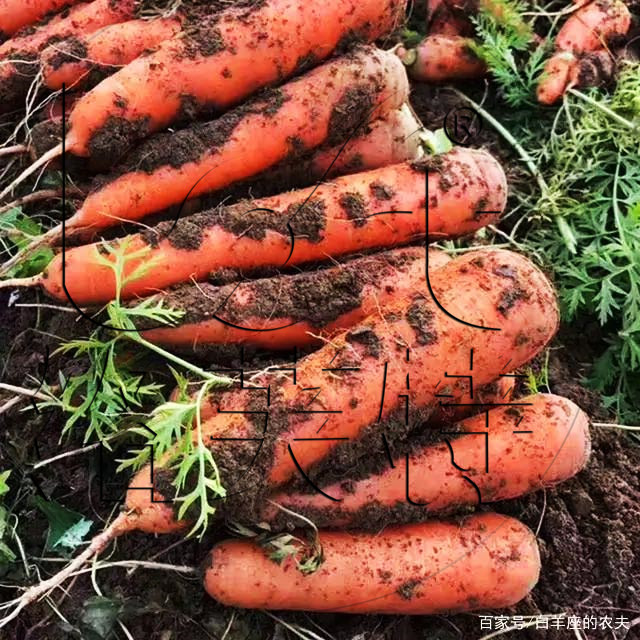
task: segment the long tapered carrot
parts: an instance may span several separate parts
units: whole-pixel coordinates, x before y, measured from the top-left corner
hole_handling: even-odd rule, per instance
[[[176,35],[181,30],[182,20],[179,16],[149,20],[138,19],[119,23],[104,28],[93,34],[79,34],[69,39],[50,45],[40,54],[41,68],[45,85],[52,90],[59,90],[64,84],[68,89],[86,85],[90,81],[92,85],[134,60],[144,53],[155,48],[162,42]]]
[[[67,150],[78,155],[89,155],[100,151],[100,141],[106,154],[120,155],[125,144],[167,126],[179,116],[187,102],[192,111],[228,108],[259,88],[284,79],[305,65],[326,58],[346,37],[372,41],[388,33],[404,18],[405,0],[329,0],[319,3],[290,0],[267,0],[246,8],[232,8],[210,19],[202,19],[183,35],[166,42],[153,54],[137,60],[101,83],[78,104],[71,115]],[[107,145],[113,120],[119,123],[123,138],[116,144]]]
[[[75,4],[79,4],[80,0],[0,0],[0,42],[7,37],[13,35],[21,29],[33,25],[48,15]]]
[[[440,614],[510,606],[525,597],[537,582],[540,570],[540,556],[535,536],[531,530],[515,519],[492,513],[473,515],[460,522],[433,522],[392,527],[376,534],[319,531],[318,541],[323,551],[323,564],[309,575],[297,570],[294,557],[278,563],[268,557],[270,552],[251,540],[229,540],[216,544],[211,553],[204,573],[204,586],[209,595],[226,605],[244,608],[411,615]],[[304,546],[297,553],[304,559]]]
[[[225,512],[238,519],[256,517],[255,509],[262,510],[265,494],[321,461],[347,440],[359,438],[369,426],[381,423],[405,406],[408,396],[408,406],[429,413],[444,394],[453,402],[468,393],[468,380],[456,376],[473,375],[473,385],[484,385],[527,362],[546,345],[558,328],[558,312],[554,292],[546,277],[524,257],[501,249],[467,253],[435,271],[430,281],[435,300],[451,315],[445,314],[424,289],[400,304],[387,307],[298,362],[296,384],[282,382],[267,395],[264,391],[247,391],[245,403],[239,403],[236,412],[217,415],[203,425],[199,436],[212,453],[228,496],[224,503]],[[151,502],[148,488],[151,468],[145,467],[132,480],[125,505],[137,515],[137,525],[149,532],[176,522],[169,517],[172,510],[166,503]],[[155,466],[155,500],[172,497],[174,472],[158,462]],[[470,353],[473,348],[473,368],[470,372]]]
[[[237,343],[273,349],[291,349],[317,343],[334,332],[356,324],[393,300],[401,300],[420,289],[426,280],[425,247],[411,247],[377,254],[353,260],[328,269],[227,284],[221,287],[206,283],[184,284],[161,296],[164,305],[181,311],[185,314],[177,327],[158,328],[142,332],[145,339],[158,344],[196,346],[200,344],[220,344]],[[443,252],[433,252],[429,257],[437,269],[449,259]]]
[[[80,209],[66,223],[67,231],[94,230],[114,225],[123,220],[135,220],[202,194],[215,191],[256,174],[283,160],[326,143],[335,144],[346,141],[358,127],[400,107],[408,97],[408,81],[402,64],[394,54],[366,45],[345,56],[330,61],[300,78],[234,109],[216,120],[171,133],[159,134],[138,148],[115,173],[101,180],[96,190],[88,196]],[[10,184],[0,195],[0,199],[10,190]]]
[[[322,491],[341,502],[333,502],[319,493],[275,494],[273,501],[290,510],[310,518],[319,526],[378,528],[385,519],[395,522],[421,520],[443,511],[448,512],[462,507],[514,498],[545,487],[550,487],[573,476],[585,466],[590,456],[589,419],[583,411],[568,399],[549,394],[539,394],[518,399],[522,406],[485,407],[490,410],[464,420],[458,426],[458,430],[469,435],[445,433],[440,438],[450,438],[450,446],[444,443],[420,446],[406,458],[395,459],[393,469],[387,462],[383,471],[353,482],[347,490],[339,484],[321,485]],[[263,511],[265,520],[277,519],[281,525],[286,513],[271,506]],[[441,431],[452,430],[446,425]]]
[[[170,222],[160,224],[153,230],[127,238],[126,253],[137,258],[129,260],[124,271],[125,283],[121,295],[129,297],[157,292],[174,283],[206,279],[210,273],[223,269],[254,270],[260,267],[277,267],[321,260],[373,248],[394,247],[428,235],[432,239],[458,236],[470,233],[499,218],[506,201],[506,178],[500,164],[486,151],[457,148],[446,154],[340,178],[311,190],[296,191],[254,201],[246,201],[180,219],[174,229]],[[114,271],[103,262],[108,251],[102,243],[69,249],[55,258],[42,275],[28,281],[8,280],[0,283],[2,287],[40,284],[50,296],[63,300],[69,295],[77,304],[103,303],[114,298],[116,291]],[[428,229],[425,212],[426,172],[428,172],[429,204]],[[115,249],[121,241],[115,240],[110,246]]]
[[[105,26],[128,19],[133,16],[137,4],[135,0],[124,0],[120,3],[109,0],[95,0],[73,6],[69,12],[57,15],[31,33],[17,36],[0,45],[0,97],[0,112],[12,109],[26,95],[26,91],[38,72],[38,53],[49,44],[74,35],[91,33]]]

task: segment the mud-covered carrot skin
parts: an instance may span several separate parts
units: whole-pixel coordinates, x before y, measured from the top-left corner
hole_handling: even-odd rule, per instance
[[[227,109],[262,87],[279,83],[294,73],[328,57],[342,41],[355,36],[363,41],[373,41],[388,33],[404,19],[406,0],[327,0],[320,3],[295,0],[267,0],[246,8],[235,8],[196,20],[177,37],[165,42],[151,55],[139,58],[102,82],[83,98],[71,114],[68,148],[72,153],[85,156],[95,153],[118,156],[134,141],[164,128],[179,118],[187,104],[190,112]],[[119,139],[110,141],[114,124],[118,125]]]
[[[578,63],[578,58],[571,52],[560,51],[553,54],[546,63],[543,76],[538,84],[536,91],[536,96],[539,103],[546,105],[551,105],[558,101],[562,96],[568,87],[573,71]]]
[[[256,508],[262,510],[264,494],[326,458],[340,444],[360,438],[368,427],[382,423],[406,404],[403,394],[409,396],[409,407],[427,414],[440,402],[438,394],[449,393],[452,402],[469,394],[466,379],[445,377],[445,373],[469,372],[470,349],[474,350],[474,385],[484,385],[498,378],[503,371],[517,368],[540,352],[557,330],[559,318],[554,291],[546,277],[525,257],[501,249],[467,253],[435,271],[430,279],[437,301],[453,315],[475,325],[501,329],[497,331],[483,330],[464,324],[442,312],[424,289],[397,306],[387,307],[361,324],[332,338],[330,342],[298,362],[296,385],[284,382],[271,390],[269,408],[265,391],[251,391],[239,411],[250,409],[252,413],[220,414],[202,426],[229,495],[223,507],[236,518],[254,518]],[[138,520],[144,524],[149,492],[133,490],[127,494],[127,506],[138,514]],[[143,469],[132,481],[131,488],[148,486],[149,469]],[[156,466],[157,481],[167,487],[172,474]],[[384,380],[386,389],[382,412],[380,397]],[[217,438],[240,438],[231,442]],[[411,385],[407,391],[407,374]]]
[[[603,48],[613,39],[626,35],[631,25],[631,15],[625,3],[620,0],[596,0],[579,9],[569,17],[560,30],[555,40],[556,49],[562,51],[569,51],[575,54],[583,54]]]
[[[0,43],[9,36],[12,36],[23,28],[33,25],[48,15],[80,2],[80,0],[0,0]]]
[[[407,66],[410,77],[416,81],[436,83],[462,79],[470,79],[482,77],[486,72],[486,65],[473,52],[471,48],[471,39],[455,35],[429,35],[414,49],[409,51],[403,56],[403,60]]]
[[[319,540],[324,552],[324,562],[316,572],[306,575],[297,570],[291,559],[280,565],[269,559],[267,551],[249,540],[227,540],[215,546],[205,566],[204,586],[208,594],[223,604],[243,608],[326,611],[411,615],[439,614],[510,606],[525,597],[536,584],[540,569],[540,557],[535,536],[526,526],[512,518],[491,512],[472,516],[460,522],[433,522],[392,527],[375,534],[320,531]]]
[[[177,17],[149,20],[130,20],[109,26],[93,34],[81,34],[50,46],[45,49],[40,56],[43,81],[49,89],[58,90],[65,84],[68,89],[86,85],[89,80],[92,85],[107,76],[112,74],[144,53],[155,48],[162,42],[176,35],[181,29],[182,19]]]
[[[125,297],[155,293],[174,283],[206,279],[213,272],[223,269],[251,270],[317,261],[374,248],[390,248],[428,235],[433,240],[467,234],[497,219],[506,202],[506,179],[500,164],[486,151],[456,148],[448,154],[344,177],[319,186],[312,195],[308,189],[218,208],[180,220],[170,234],[172,223],[163,223],[150,232],[129,238],[128,252],[150,248],[143,258],[128,261],[127,275],[144,261],[149,266],[144,274],[126,284],[122,292]],[[66,250],[66,289],[77,304],[103,303],[113,298],[115,291],[114,271],[100,262],[99,245],[91,244]],[[62,284],[62,253],[52,261],[43,276],[42,284],[51,297],[66,299]],[[429,184],[429,226],[426,230],[425,201],[425,173],[427,169]],[[295,235],[292,251],[291,231]],[[478,213],[481,209],[495,213]]]
[[[12,109],[24,96],[39,69],[38,60],[38,53],[49,44],[77,34],[89,34],[105,26],[126,20],[133,16],[137,5],[136,0],[124,0],[120,2],[109,0],[94,0],[73,6],[69,11],[56,15],[33,30],[27,30],[23,33],[19,32],[14,37],[0,45],[0,97],[0,112]]]
[[[355,325],[392,301],[400,301],[425,287],[425,247],[412,247],[377,254],[353,260],[332,268],[216,286],[208,283],[186,284],[175,288],[162,296],[165,306],[183,311],[185,315],[177,327],[158,328],[142,332],[143,337],[155,343],[170,345],[196,346],[200,344],[244,344],[271,349],[289,349],[316,344],[337,331]],[[446,253],[434,250],[430,255],[430,271],[445,264],[449,259]]]
[[[408,97],[408,82],[404,68],[396,56],[367,45],[346,56],[331,61],[295,80],[231,111],[216,120],[170,133],[159,134],[136,149],[115,173],[100,180],[98,188],[87,197],[82,207],[67,223],[67,227],[95,230],[117,224],[119,220],[136,220],[205,193],[213,192],[255,175],[288,157],[313,149],[325,143],[334,144],[345,141],[357,127],[400,107]]]
[[[544,72],[537,89],[537,99],[542,104],[550,105],[558,101],[570,86],[594,86],[610,78],[612,62],[605,52],[609,43],[626,35],[631,25],[631,15],[625,4],[620,0],[595,0],[576,11],[570,16],[560,30],[555,40],[556,51],[546,63]],[[594,53],[602,52],[604,56],[591,57]],[[584,57],[590,57],[585,63],[581,64]],[[593,69],[589,69],[590,63],[594,63]]]
[[[488,416],[488,449],[484,437],[472,434],[487,432],[487,415],[483,412],[460,422],[458,428],[463,435],[442,435],[450,440],[456,464],[466,470],[457,469],[452,463],[450,450],[445,442],[419,447],[409,455],[409,491],[407,495],[407,466],[405,458],[394,460],[394,469],[387,464],[383,471],[352,483],[347,491],[338,483],[322,487],[323,491],[341,502],[332,502],[318,493],[275,494],[273,500],[287,508],[311,518],[319,526],[379,528],[385,521],[420,521],[442,512],[448,512],[478,504],[478,492],[465,476],[476,484],[484,504],[517,497],[539,489],[552,486],[577,474],[587,463],[590,453],[589,420],[585,413],[570,400],[550,394],[539,394],[517,400],[530,406],[491,407]],[[280,525],[284,523],[284,514],[270,506],[262,516],[268,520],[276,518]]]

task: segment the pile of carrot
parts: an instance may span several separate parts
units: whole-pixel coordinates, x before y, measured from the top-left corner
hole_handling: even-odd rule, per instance
[[[588,417],[570,401],[548,393],[524,397],[513,384],[518,371],[546,348],[558,329],[559,315],[554,290],[546,276],[526,256],[490,247],[449,256],[429,243],[468,237],[499,221],[507,206],[508,187],[504,168],[487,150],[457,147],[434,154],[427,134],[409,105],[409,77],[425,83],[479,77],[487,68],[471,51],[470,33],[445,1],[430,7],[430,35],[414,49],[389,50],[381,45],[404,22],[406,0],[266,0],[236,3],[218,12],[186,7],[164,12],[144,0],[43,0],[26,3],[0,0],[0,85],[8,89],[1,109],[16,109],[35,77],[49,90],[70,90],[66,135],[0,191],[9,202],[19,184],[64,154],[89,159],[77,211],[2,266],[4,275],[37,248],[51,247],[56,255],[43,272],[28,278],[5,278],[0,288],[39,287],[52,299],[84,309],[111,303],[133,305],[148,297],[183,314],[173,326],[137,325],[138,331],[151,347],[201,353],[204,346],[241,345],[274,352],[302,348],[294,382],[265,371],[255,387],[210,392],[199,409],[198,437],[212,455],[227,496],[218,505],[219,515],[246,524],[268,522],[273,531],[290,530],[308,521],[318,524],[319,566],[310,576],[299,570],[309,550],[301,541],[291,557],[277,565],[257,541],[225,541],[212,549],[204,580],[206,591],[225,605],[251,608],[425,614],[509,606],[526,596],[539,578],[540,558],[534,533],[518,521],[489,512],[470,514],[477,505],[517,497],[571,478],[587,464],[590,448]],[[175,511],[176,448],[132,477],[122,514],[60,573],[24,592],[9,618],[62,582],[116,537],[134,530],[154,533],[189,532],[194,514]],[[590,5],[579,10],[556,39],[557,50],[575,55],[597,52],[605,40],[629,27],[615,0],[606,0],[617,18],[602,25]],[[575,34],[577,18],[592,30],[589,42]],[[373,442],[385,443],[377,459]]]

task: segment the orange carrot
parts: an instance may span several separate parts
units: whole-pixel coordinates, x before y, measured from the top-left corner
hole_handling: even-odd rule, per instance
[[[388,33],[403,19],[406,0],[326,0],[320,3],[291,0],[268,0],[247,8],[231,8],[215,16],[199,20],[178,37],[162,43],[156,52],[134,61],[102,82],[82,99],[71,115],[67,151],[84,156],[100,152],[116,158],[134,141],[166,127],[178,118],[187,103],[191,112],[227,109],[261,87],[281,81],[312,62],[327,58],[344,39],[356,37],[362,40],[372,41]],[[119,140],[104,147],[111,136],[114,121],[119,124]]]
[[[77,3],[81,0],[0,0],[0,43],[8,36],[11,36],[24,27],[27,27],[36,23],[48,15]]]
[[[589,418],[573,402],[559,396],[539,394],[517,400],[524,406],[501,406],[462,421],[455,429],[444,426],[441,439],[449,438],[450,446],[443,442],[420,447],[412,453],[395,460],[393,469],[381,456],[382,471],[351,483],[347,491],[340,483],[321,486],[322,491],[341,502],[332,502],[319,493],[276,494],[272,501],[311,519],[319,526],[380,528],[382,521],[388,519],[393,522],[422,520],[439,512],[449,512],[466,506],[514,498],[539,489],[553,486],[577,474],[587,463],[590,453]],[[282,520],[284,513],[270,506],[263,514],[263,518]],[[454,434],[458,430],[469,435]]]
[[[497,219],[506,203],[506,179],[500,164],[486,151],[457,148],[447,154],[345,177],[320,185],[315,191],[295,191],[264,199],[242,202],[180,219],[174,230],[172,222],[162,223],[153,230],[126,238],[126,253],[140,256],[127,262],[124,276],[129,279],[121,293],[126,297],[155,293],[174,283],[206,279],[210,273],[223,269],[254,270],[260,267],[276,267],[322,260],[368,249],[397,246],[425,236],[435,239],[468,234]],[[69,249],[62,255],[58,255],[41,275],[29,280],[5,280],[0,287],[42,285],[49,295],[64,301],[68,293],[77,304],[103,303],[114,298],[116,286],[113,270],[104,263],[104,255],[124,242],[116,240],[105,250],[105,244],[85,245]],[[425,211],[425,170],[429,170],[429,226],[427,230]],[[144,264],[145,271],[130,278]]]
[[[553,104],[560,99],[568,87],[573,69],[578,65],[578,60],[574,54],[570,52],[560,51],[553,54],[546,63],[543,74],[538,84],[536,92],[537,99],[541,104],[548,105]]]
[[[435,83],[461,79],[477,78],[483,76],[486,72],[486,65],[473,52],[471,46],[472,40],[461,36],[429,35],[414,49],[407,51],[402,57],[403,62],[407,65],[409,74],[412,79],[422,82],[430,82]]]
[[[537,89],[537,96],[540,103],[549,105],[558,101],[570,86],[592,86],[597,84],[611,73],[612,61],[606,50],[609,43],[626,35],[631,25],[631,15],[625,4],[620,0],[596,0],[575,11],[561,28],[555,40],[556,51],[547,62]],[[588,54],[599,54],[595,58],[591,58]],[[595,67],[590,70],[591,63],[595,63]],[[590,58],[581,62],[584,57]]]
[[[425,286],[425,248],[411,247],[359,258],[329,269],[228,284],[220,287],[206,283],[186,284],[161,295],[164,306],[185,312],[178,327],[158,328],[143,332],[143,337],[152,342],[170,345],[226,344],[237,343],[272,349],[290,349],[318,343],[338,330],[355,325],[390,302],[402,300]],[[443,252],[429,253],[430,269],[438,268],[449,260]]]
[[[610,40],[626,35],[631,23],[631,16],[629,10],[622,0],[596,0],[578,9],[569,17],[560,30],[555,40],[555,46],[557,50],[571,52],[575,54],[587,53],[606,47]]]
[[[46,86],[53,90],[61,89],[64,84],[68,88],[75,88],[88,82],[93,85],[102,79],[178,33],[181,28],[182,21],[179,17],[131,20],[112,25],[91,34],[82,33],[72,38],[48,46],[40,56],[43,79]]]
[[[318,147],[324,143],[335,144],[346,141],[359,127],[401,106],[408,96],[408,83],[403,66],[395,55],[367,45],[359,48],[349,55],[331,61],[296,80],[240,106],[216,120],[171,133],[159,134],[139,147],[114,174],[100,180],[97,189],[87,197],[83,205],[66,223],[67,231],[94,230],[114,225],[123,220],[135,220],[208,192],[213,192],[254,175],[295,154]],[[59,229],[49,232],[55,237]]]
[[[347,439],[359,439],[367,428],[384,421],[407,404],[426,413],[440,402],[439,394],[447,394],[452,403],[468,393],[467,379],[446,377],[446,373],[458,375],[469,372],[471,348],[473,352],[473,385],[484,385],[530,360],[548,343],[558,327],[558,313],[553,289],[543,274],[524,257],[504,250],[487,250],[469,253],[436,270],[430,279],[435,298],[450,314],[471,324],[463,324],[441,311],[426,292],[418,292],[399,305],[390,305],[358,326],[332,338],[331,342],[297,362],[297,384],[283,382],[271,390],[269,405],[264,391],[245,391],[245,403],[237,403],[236,412],[217,415],[202,425],[201,436],[215,459],[227,496],[223,509],[234,518],[253,518],[263,509],[262,496],[321,461]],[[149,486],[150,469],[146,466],[132,479],[126,500],[127,510],[136,516],[137,526],[147,531],[158,531],[159,524],[175,526],[168,503],[150,502],[150,492],[141,489]],[[173,470],[162,467],[162,460],[155,465],[155,500],[171,496]],[[489,327],[500,330],[484,330],[470,325]],[[382,384],[386,392],[381,404]]]
[[[131,18],[136,7],[136,0],[124,0],[120,3],[109,0],[94,0],[73,6],[68,13],[58,14],[31,33],[17,36],[0,45],[0,94],[2,98],[0,110],[10,110],[25,96],[29,86],[37,74],[38,68],[38,53],[49,44],[74,35],[91,33],[105,26]]]
[[[220,193],[188,201],[182,209],[183,215],[213,207],[226,198],[235,201],[246,198],[248,193],[253,198],[261,198],[289,190],[314,185],[319,181],[378,168],[410,160],[415,160],[423,155],[423,141],[425,130],[409,106],[405,105],[368,124],[347,142],[332,146],[324,145],[300,157],[285,160],[269,169]]]
[[[279,564],[268,557],[268,551],[251,540],[228,540],[218,544],[212,550],[205,572],[204,585],[208,594],[225,605],[244,608],[414,615],[439,614],[510,606],[525,597],[535,585],[539,577],[540,559],[536,538],[532,531],[515,519],[490,512],[472,516],[460,522],[433,522],[393,527],[377,534],[319,531],[319,542],[322,546],[324,563],[309,576],[296,569],[292,557]],[[304,557],[304,547],[298,553]]]

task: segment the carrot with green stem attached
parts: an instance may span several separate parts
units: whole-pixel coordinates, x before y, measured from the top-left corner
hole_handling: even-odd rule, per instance
[[[499,163],[487,151],[457,148],[445,154],[340,178],[311,190],[295,191],[253,201],[247,201],[197,214],[178,220],[175,229],[171,222],[162,223],[152,230],[127,238],[127,253],[138,257],[128,261],[126,267],[127,282],[121,294],[126,298],[155,293],[174,283],[205,279],[213,272],[224,268],[248,272],[259,268],[301,264],[376,248],[389,248],[427,237],[434,240],[468,234],[498,219],[505,206],[507,190],[505,174]],[[106,302],[114,298],[116,287],[115,278],[105,248],[119,246],[117,240],[107,245],[98,243],[68,249],[53,260],[43,274],[27,280],[5,280],[0,287],[41,285],[48,294],[60,300],[70,299],[82,306]],[[425,208],[425,181],[427,172],[430,197],[428,223]]]
[[[626,5],[620,0],[596,0],[577,9],[565,22],[555,39],[555,52],[547,62],[537,89],[537,98],[540,103],[549,105],[558,101],[570,86],[597,84],[611,74],[612,61],[607,52],[609,43],[626,35],[631,25],[631,15]],[[600,52],[604,54],[591,59],[594,63],[594,70],[589,74],[581,62],[584,57]]]
[[[551,487],[577,474],[587,463],[590,453],[589,419],[583,411],[568,399],[549,394],[539,394],[518,399],[513,406],[485,407],[487,411],[464,420],[453,428],[450,424],[441,428],[441,443],[420,445],[421,433],[414,434],[415,446],[412,452],[393,461],[393,467],[381,456],[382,470],[351,482],[347,490],[341,482],[320,484],[321,490],[339,502],[330,501],[323,495],[312,490],[296,493],[277,493],[271,500],[286,508],[287,512],[270,505],[263,511],[262,519],[266,521],[276,520],[279,526],[292,519],[286,513],[292,511],[313,520],[318,526],[352,527],[376,530],[386,521],[417,521],[475,505],[519,497],[533,491]],[[424,431],[431,438],[428,424]],[[488,434],[485,438],[477,436],[484,432]]]
[[[171,133],[160,134],[140,146],[117,171],[99,182],[96,190],[89,194],[82,206],[65,224],[67,234],[96,231],[125,221],[134,221],[203,194],[216,191],[254,175],[303,150],[311,150],[325,143],[334,145],[345,141],[368,122],[400,107],[408,98],[408,81],[402,64],[394,54],[379,50],[372,46],[362,46],[347,56],[335,59],[299,78],[227,113],[217,120]],[[60,225],[49,231],[39,242],[54,242],[60,239],[62,229]]]
[[[101,156],[107,163],[121,157],[134,142],[166,127],[180,118],[186,109],[193,115],[227,110],[261,88],[281,82],[297,72],[325,59],[341,45],[350,42],[355,35],[359,40],[371,42],[391,32],[404,18],[406,0],[327,0],[321,3],[303,2],[296,0],[267,0],[246,8],[232,7],[216,15],[198,19],[177,36],[161,44],[154,53],[135,60],[99,84],[79,100],[69,118],[70,125],[65,144],[66,152],[81,156]],[[17,184],[62,153],[61,145],[26,170],[0,195],[0,200]]]

